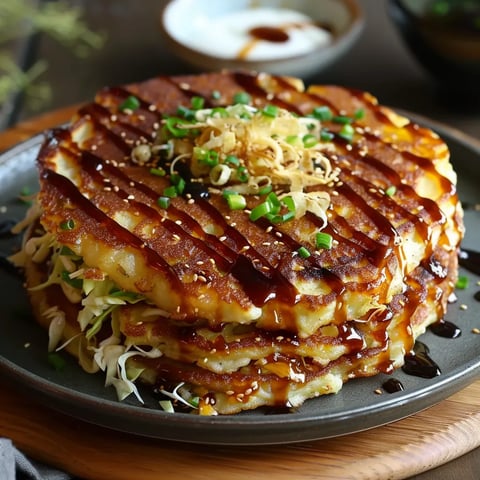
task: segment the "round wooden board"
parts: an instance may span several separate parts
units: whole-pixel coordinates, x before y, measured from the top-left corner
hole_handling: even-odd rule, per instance
[[[86,479],[147,480],[160,478],[183,479],[237,480],[250,476],[260,480],[274,477],[278,480],[305,479],[363,479],[367,480],[403,479],[438,466],[480,446],[480,380],[439,404],[408,418],[371,430],[332,439],[288,445],[244,447],[195,445],[170,442],[135,436],[92,425],[56,412],[15,390],[1,381],[0,386],[0,436],[11,438],[16,446],[32,457]],[[67,121],[76,109],[72,107],[40,117],[0,134],[0,151],[33,135],[44,129]]]
[[[443,402],[413,416],[382,427],[342,437],[325,440],[286,445],[241,447],[185,444],[158,440],[121,433],[86,423],[53,411],[29,398],[2,385],[0,397],[0,435],[11,438],[16,446],[34,458],[62,469],[83,479],[154,480],[161,478],[198,480],[237,480],[250,476],[255,479],[298,480],[309,479],[324,480],[367,480],[403,479],[435,467],[451,460],[480,445],[480,380]]]

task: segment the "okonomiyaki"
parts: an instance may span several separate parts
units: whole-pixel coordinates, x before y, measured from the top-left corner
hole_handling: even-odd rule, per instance
[[[25,270],[26,283],[36,318],[49,332],[49,350],[67,349],[87,372],[105,371],[106,383],[116,388],[120,400],[132,394],[143,400],[137,386],[144,383],[165,397],[160,405],[169,410],[182,403],[200,415],[231,414],[260,407],[297,407],[310,398],[338,392],[347,380],[399,369],[416,339],[431,324],[442,319],[457,278],[457,256],[464,229],[448,147],[435,133],[380,105],[371,94],[328,84],[305,87],[299,79],[244,72],[224,72],[190,76],[164,77],[100,91],[93,102],[81,107],[69,125],[49,131],[37,160],[41,191],[20,228],[28,227],[22,250],[11,259]]]

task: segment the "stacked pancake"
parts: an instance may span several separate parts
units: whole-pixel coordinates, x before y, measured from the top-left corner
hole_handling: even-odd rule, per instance
[[[446,144],[434,133],[381,106],[370,94],[332,86],[310,86],[306,91],[299,80],[262,74],[226,72],[193,76],[157,78],[141,83],[101,90],[93,103],[83,106],[69,126],[51,131],[38,156],[40,189],[23,250],[14,260],[23,265],[36,319],[50,332],[50,349],[64,348],[78,357],[83,368],[92,373],[102,368],[122,399],[137,391],[140,382],[200,414],[230,414],[263,406],[298,407],[307,399],[339,391],[346,380],[396,370],[428,325],[442,319],[457,278],[457,250],[463,235],[462,213],[455,189],[456,180]]]

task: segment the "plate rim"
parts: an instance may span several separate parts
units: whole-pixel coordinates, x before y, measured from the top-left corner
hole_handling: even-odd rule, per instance
[[[190,443],[232,445],[263,445],[292,443],[336,437],[378,427],[384,424],[399,420],[432,406],[465,387],[480,377],[480,355],[474,359],[455,368],[433,384],[427,383],[424,387],[403,393],[401,405],[405,408],[404,415],[394,418],[385,418],[392,409],[399,405],[395,394],[391,395],[379,405],[359,406],[344,413],[338,412],[325,418],[317,413],[299,417],[288,413],[283,414],[255,416],[255,422],[241,421],[249,417],[244,416],[238,422],[239,415],[226,416],[204,417],[176,412],[174,416],[166,412],[106,399],[53,382],[26,369],[0,354],[0,371],[3,377],[11,378],[20,388],[40,393],[44,401],[58,398],[59,393],[68,401],[66,406],[52,405],[54,409],[83,421],[131,434]],[[431,129],[441,136],[448,143],[454,141],[480,155],[480,141],[473,137],[453,127],[417,114],[401,110],[394,110],[404,115],[413,122]],[[109,419],[129,412],[133,408],[135,413],[147,419],[163,420],[172,431],[168,434],[156,435],[152,432],[133,428],[130,422],[120,425],[112,424]],[[45,139],[47,129],[15,144],[0,153],[0,168],[20,153],[27,154],[29,150],[39,148]],[[346,431],[334,431],[329,434],[319,436],[318,430],[321,425],[330,425],[349,418],[353,415],[366,415],[370,420],[374,413],[384,421],[370,421],[362,427]],[[102,404],[111,409],[106,422],[98,422],[98,415],[80,415],[68,408],[80,399],[92,409]],[[212,433],[221,435],[226,427],[234,428],[238,437],[230,442],[217,438],[207,439],[201,429],[206,427]],[[287,434],[283,433],[281,439],[275,440],[278,431],[288,426],[314,427],[310,435],[304,434],[299,439],[294,429]],[[273,430],[255,441],[250,438],[252,428]],[[194,430],[194,435],[187,438],[185,433]],[[361,377],[350,382],[362,381]],[[433,393],[436,401],[430,401]]]

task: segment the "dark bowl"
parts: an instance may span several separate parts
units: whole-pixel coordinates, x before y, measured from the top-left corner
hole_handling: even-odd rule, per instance
[[[440,86],[455,93],[459,96],[469,96],[473,99],[480,101],[480,0],[389,0],[388,7],[388,13],[393,23],[397,28],[404,41],[421,65],[433,76]]]

